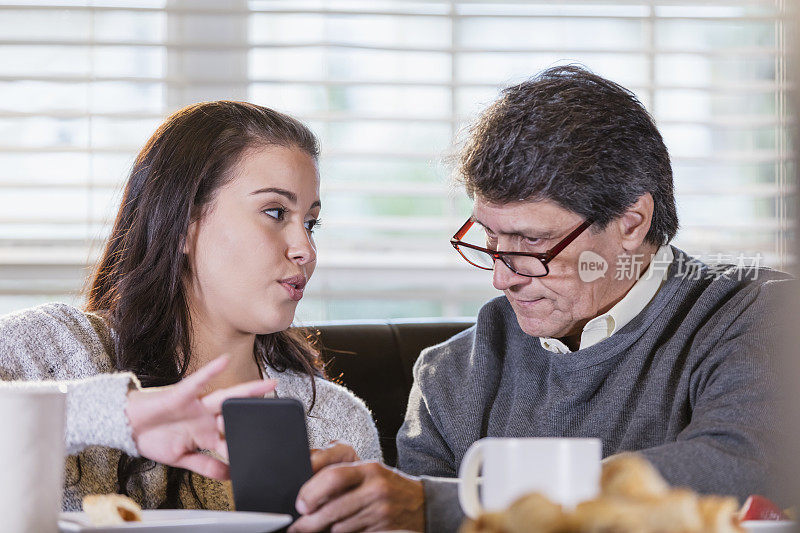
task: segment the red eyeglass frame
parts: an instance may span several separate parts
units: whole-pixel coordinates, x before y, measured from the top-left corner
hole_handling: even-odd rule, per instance
[[[565,248],[582,233],[593,224],[592,220],[588,219],[571,232],[554,246],[545,252],[527,252],[497,251],[464,242],[460,240],[467,232],[471,228],[475,221],[470,217],[454,235],[450,240],[451,244],[459,254],[470,264],[478,268],[486,270],[493,270],[493,268],[486,267],[478,265],[469,260],[461,251],[458,247],[462,246],[482,252],[491,256],[495,261],[500,260],[513,272],[519,275],[527,277],[543,277],[549,274],[549,269],[548,264]],[[539,260],[545,269],[545,273],[540,275],[523,274],[515,270],[512,265],[503,258],[506,256],[522,256],[533,257]]]

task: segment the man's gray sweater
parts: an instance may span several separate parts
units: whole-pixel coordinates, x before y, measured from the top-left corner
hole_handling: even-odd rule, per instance
[[[481,309],[475,326],[437,346],[425,350],[416,363],[406,419],[397,437],[399,468],[408,473],[425,476],[427,531],[454,531],[462,519],[453,479],[459,465],[470,444],[484,437],[596,437],[602,440],[604,457],[625,451],[638,451],[653,463],[670,483],[706,493],[728,494],[743,498],[752,493],[767,493],[775,407],[772,362],[778,339],[775,304],[781,291],[786,291],[786,275],[772,270],[710,269],[677,250],[665,283],[647,307],[618,332],[596,345],[564,355],[545,351],[537,338],[524,334],[506,297],[492,300]]]

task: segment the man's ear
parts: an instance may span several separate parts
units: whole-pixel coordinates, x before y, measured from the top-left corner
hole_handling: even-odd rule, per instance
[[[633,252],[639,248],[644,242],[651,225],[654,207],[653,199],[650,193],[645,193],[618,218],[616,222],[623,248],[628,252]]]

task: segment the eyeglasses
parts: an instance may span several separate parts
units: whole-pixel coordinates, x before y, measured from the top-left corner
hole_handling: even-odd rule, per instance
[[[584,222],[548,251],[542,253],[520,252],[497,251],[471,244],[461,241],[475,222],[470,218],[455,234],[450,240],[452,245],[466,261],[476,267],[486,270],[493,270],[497,260],[501,260],[510,270],[517,274],[528,277],[543,277],[549,273],[548,263],[553,260],[556,256],[583,232],[593,224],[590,219]]]

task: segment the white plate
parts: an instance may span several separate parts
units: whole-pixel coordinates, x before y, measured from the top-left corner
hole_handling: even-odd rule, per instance
[[[141,522],[133,522],[112,526],[93,527],[86,514],[82,512],[65,512],[60,514],[59,529],[60,533],[117,533],[121,531],[133,531],[139,533],[176,533],[181,532],[204,533],[218,533],[223,525],[225,533],[264,533],[277,530],[291,523],[291,516],[284,514],[198,510],[144,510]]]
[[[740,523],[747,533],[785,533],[794,532],[797,524],[793,521],[783,520],[778,521],[774,520],[751,520]]]

